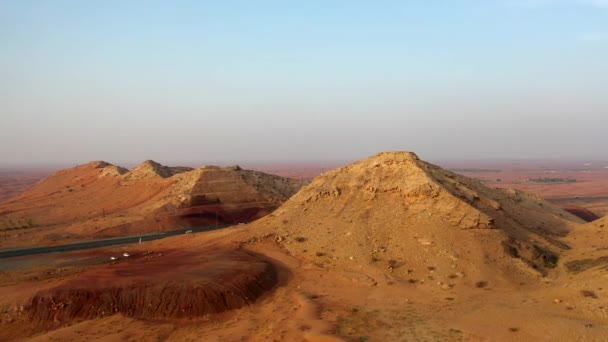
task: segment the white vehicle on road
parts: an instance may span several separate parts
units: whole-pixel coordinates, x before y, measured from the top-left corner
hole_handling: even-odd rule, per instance
[[[185,231],[185,235],[186,234],[192,233],[192,230],[189,230]]]

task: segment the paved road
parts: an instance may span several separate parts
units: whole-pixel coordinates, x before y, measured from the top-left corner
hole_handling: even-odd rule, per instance
[[[210,231],[227,227],[233,224],[228,224],[226,225],[212,226],[193,228],[184,228],[179,230],[168,232],[115,238],[91,241],[81,242],[69,244],[53,246],[46,246],[27,248],[4,250],[0,250],[0,259],[21,256],[50,253],[73,251],[86,249],[90,249],[109,246],[136,243],[140,241],[151,241],[184,234],[188,230],[192,230],[192,233],[196,233]]]
[[[608,196],[575,196],[573,197],[552,198],[548,198],[547,201],[552,202],[570,202],[587,201],[608,200]]]

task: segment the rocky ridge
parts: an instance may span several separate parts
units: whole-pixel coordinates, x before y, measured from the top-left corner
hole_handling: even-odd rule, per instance
[[[474,180],[445,170],[421,160],[413,153],[405,152],[378,153],[378,155],[326,173],[316,178],[271,215],[262,220],[266,226],[275,227],[280,240],[294,253],[311,254],[313,258],[320,258],[332,263],[373,262],[384,260],[392,270],[399,264],[405,272],[413,266],[422,267],[423,263],[440,264],[444,267],[459,268],[458,264],[466,264],[470,272],[479,272],[495,266],[507,273],[533,273],[544,274],[555,268],[561,252],[570,248],[561,238],[582,220],[536,197],[519,191],[489,188]]]

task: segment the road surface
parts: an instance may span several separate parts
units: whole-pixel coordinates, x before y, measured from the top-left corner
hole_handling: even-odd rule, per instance
[[[556,202],[554,203],[563,202],[574,202],[593,201],[608,200],[608,196],[573,196],[573,197],[551,198],[547,198],[546,200],[550,202]]]
[[[205,232],[232,226],[232,224],[227,224],[225,225],[212,226],[193,228],[184,228],[179,230],[168,232],[115,238],[99,240],[80,242],[62,245],[25,248],[5,250],[0,250],[0,259],[7,258],[40,254],[62,252],[72,251],[126,244],[137,243],[141,240],[142,242],[147,241],[157,240],[173,236],[181,235],[190,230],[194,233]]]

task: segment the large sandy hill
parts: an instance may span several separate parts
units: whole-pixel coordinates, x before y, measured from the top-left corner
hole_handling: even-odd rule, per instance
[[[280,239],[292,253],[299,254],[331,264],[372,263],[413,280],[417,276],[413,271],[427,268],[440,269],[444,272],[462,272],[475,273],[481,278],[488,275],[503,274],[507,279],[530,274],[546,274],[555,268],[562,252],[570,247],[561,239],[582,220],[538,198],[518,191],[489,188],[474,180],[447,171],[421,160],[412,152],[381,153],[381,154],[329,172],[316,178],[271,215],[258,223],[275,230]]]
[[[8,235],[0,244],[4,246],[53,243],[66,240],[87,239],[169,230],[181,227],[243,222],[251,221],[271,212],[296,192],[306,182],[243,169],[239,167],[205,167],[197,169],[182,167],[170,167],[148,160],[131,170],[100,161],[57,172],[16,197],[0,204],[0,228]]]

